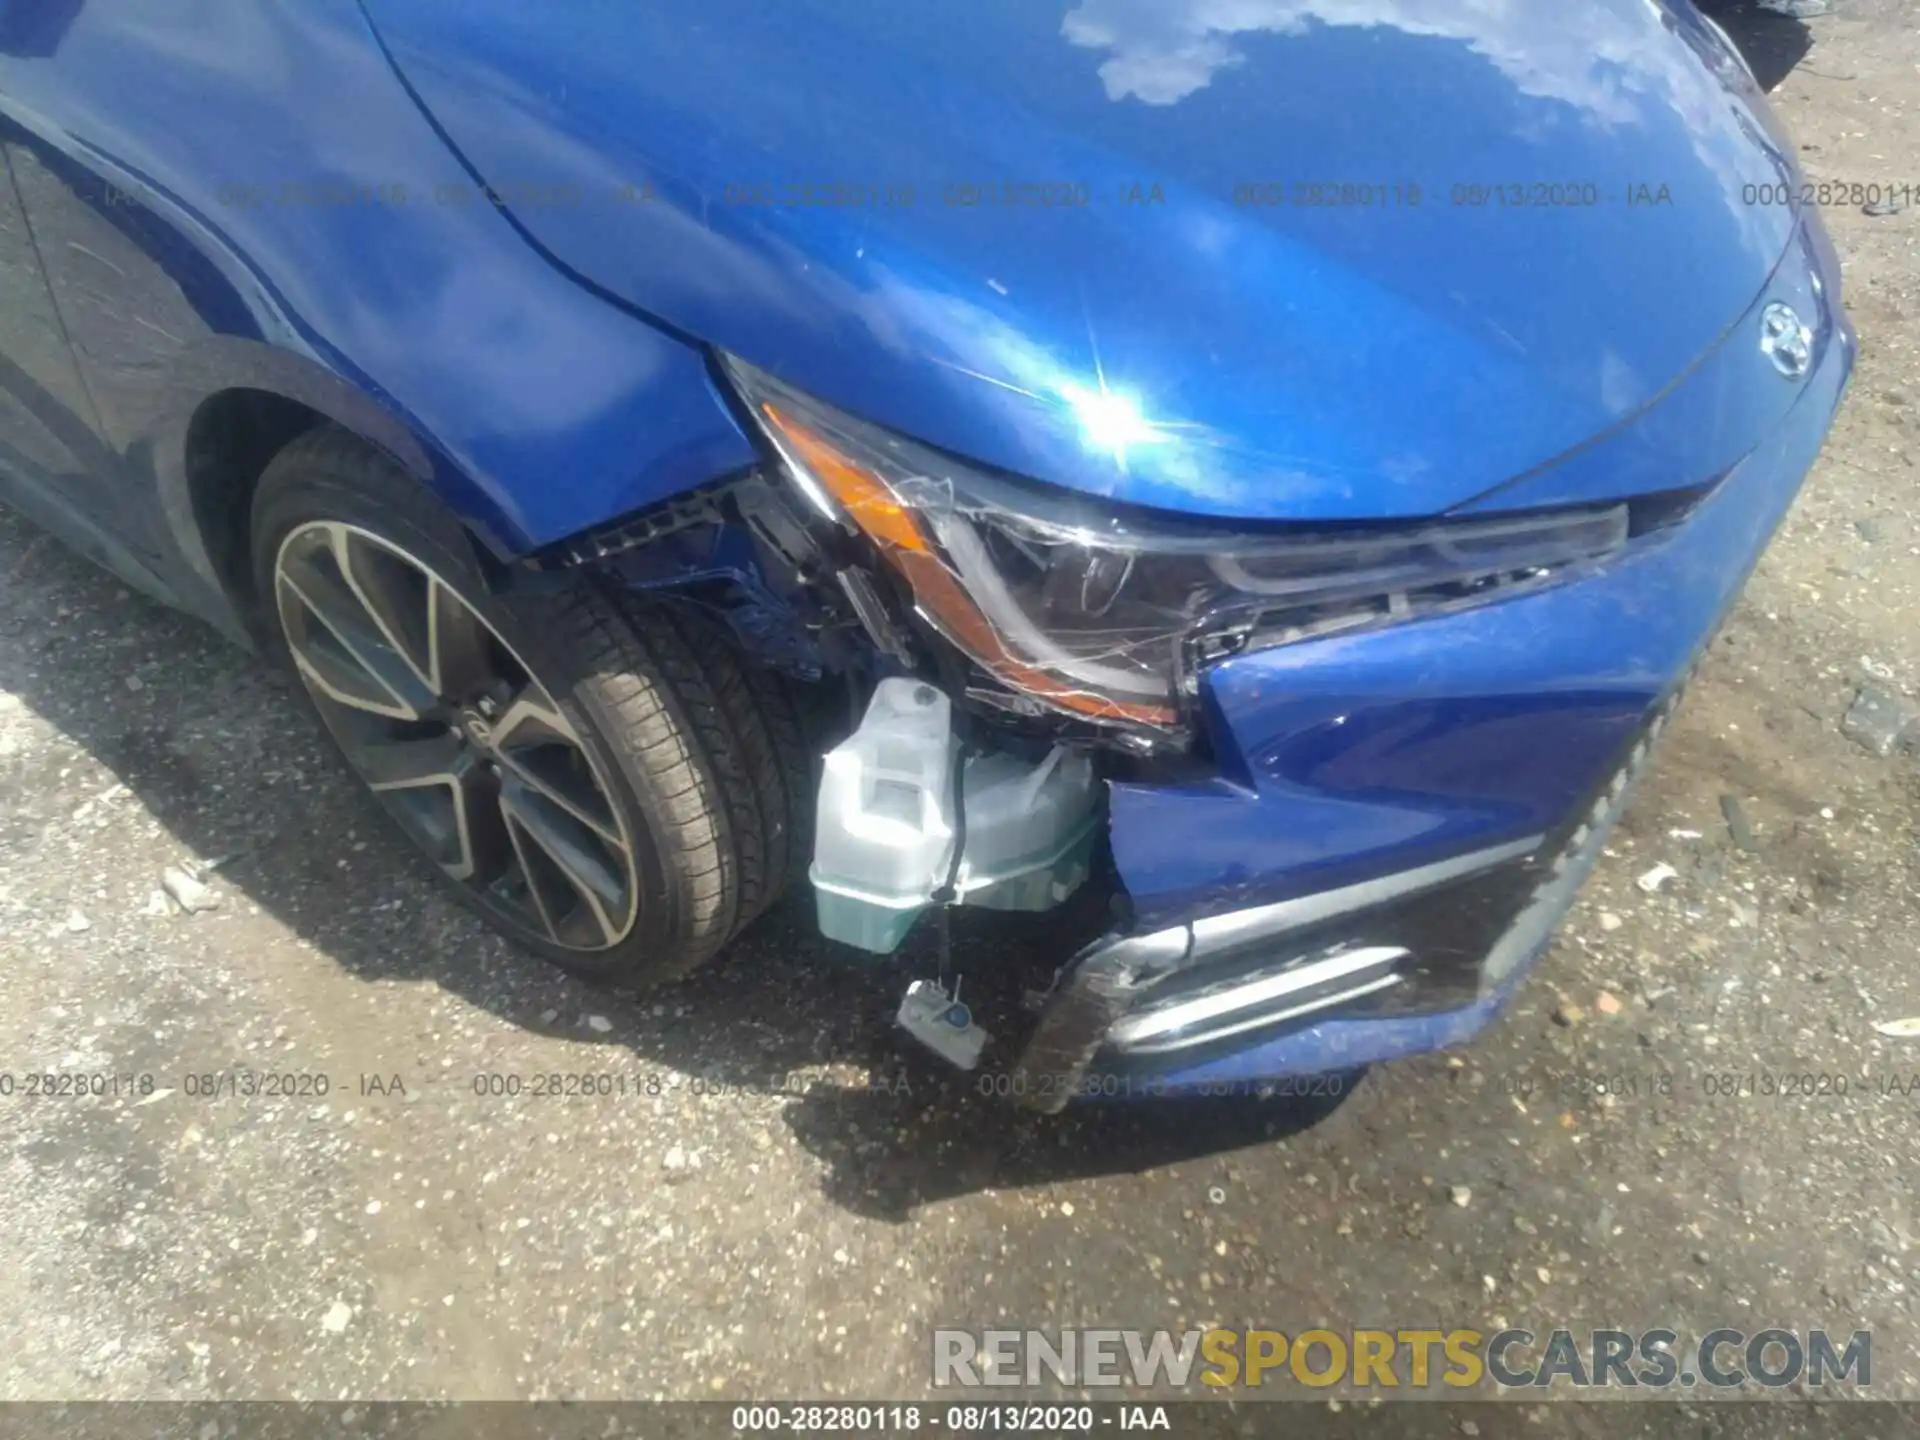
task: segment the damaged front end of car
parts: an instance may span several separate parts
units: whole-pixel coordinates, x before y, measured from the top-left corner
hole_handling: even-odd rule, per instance
[[[1009,1093],[1048,1111],[1084,1094],[1156,1092],[1169,1066],[1331,1011],[1382,1013],[1469,1003],[1485,989],[1479,966],[1507,921],[1525,909],[1547,837],[1536,833],[1391,876],[1167,925],[1144,923],[1110,857],[1108,788],[1251,792],[1242,755],[1218,752],[1203,679],[1220,661],[1457,610],[1544,585],[1613,554],[1682,504],[1674,498],[1405,525],[1223,527],[1119,506],[997,475],[847,416],[741,363],[724,363],[724,377],[765,448],[758,468],[556,547],[539,564],[592,571],[617,588],[696,607],[725,626],[749,660],[811,685],[825,701],[811,877],[822,934],[878,956],[895,953],[926,911],[941,914],[938,972],[914,981],[899,1012],[902,1025],[957,1066],[976,1068],[993,1025]],[[942,911],[954,905],[1051,918],[1025,962],[1000,959],[959,1004]],[[1397,916],[1355,938],[1354,914]]]

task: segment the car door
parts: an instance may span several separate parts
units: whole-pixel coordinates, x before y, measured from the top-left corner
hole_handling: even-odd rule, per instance
[[[130,337],[136,365],[158,337],[173,338],[127,290],[124,251],[131,248],[112,223],[127,199],[55,147],[43,133],[49,124],[21,101],[16,79],[48,77],[85,0],[0,0],[0,225],[0,471],[0,493],[91,556],[149,592],[168,599],[173,587],[158,577],[166,566],[162,524],[151,486],[135,483],[112,424],[114,387],[89,373],[86,336],[102,349],[103,313],[113,318],[105,330]],[[117,372],[109,365],[99,373],[110,383]]]
[[[96,414],[73,356],[39,258],[37,243],[14,180],[6,126],[0,121],[0,485],[14,501],[44,523],[54,523],[49,510],[72,510],[96,523],[101,493],[101,468],[109,459],[99,438]]]

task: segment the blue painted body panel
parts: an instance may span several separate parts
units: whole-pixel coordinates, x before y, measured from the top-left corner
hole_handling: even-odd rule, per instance
[[[863,1],[571,0],[561,13],[512,0],[368,0],[384,39],[454,142],[555,256],[643,309],[857,413],[1007,470],[1147,505],[1232,517],[1307,519],[1425,515],[1470,501],[1626,423],[1713,356],[1784,251],[1794,217],[1748,190],[1794,174],[1751,81],[1688,7],[1624,0],[1461,7],[1323,0],[1225,8],[1190,0],[978,0],[899,7]],[[1704,377],[1662,430],[1662,449],[1567,472],[1587,496],[1660,488],[1725,467],[1728,435],[1745,444],[1779,418],[1788,396]],[[1119,452],[1089,434],[1070,396],[1103,384],[1135,398],[1158,437]],[[1475,204],[1473,187],[1520,187]]]
[[[244,388],[294,399],[387,449],[501,557],[512,557],[741,469],[757,455],[710,376],[716,345],[854,412],[987,464],[1090,495],[1247,522],[1371,519],[1545,506],[1719,483],[1688,520],[1591,573],[1484,607],[1237,658],[1203,677],[1202,713],[1221,777],[1203,786],[1113,786],[1113,854],[1142,924],[1158,925],[1345,883],[1555,827],[1711,631],[1782,515],[1825,433],[1851,358],[1834,259],[1815,218],[1770,202],[1792,154],[1745,71],[1683,0],[1448,6],[1393,0],[1285,0],[1237,8],[1186,0],[791,0],[575,0],[547,8],[493,0],[0,0],[0,477],[138,583],[239,630],[189,493],[188,429],[208,400]],[[1494,1013],[1492,1003],[1437,1018],[1322,1024],[1187,1074],[1193,1083],[1331,1068],[1453,1042]],[[636,586],[715,577],[755,599],[746,629],[778,630],[783,605],[726,535],[633,560]],[[1818,323],[1815,375],[1785,382],[1757,348],[1758,310],[1777,299]],[[1130,437],[1101,429],[1086,402],[1103,388],[1138,403]],[[742,632],[803,674],[819,657]]]
[[[1607,571],[1527,599],[1346,641],[1250,657],[1214,673],[1215,702],[1238,736],[1263,737],[1250,761],[1260,789],[1231,799],[1116,789],[1114,835],[1128,884],[1162,886],[1150,908],[1172,915],[1219,911],[1223,892],[1263,899],[1324,887],[1324,876],[1377,874],[1560,824],[1707,641],[1785,514],[1820,449],[1851,371],[1855,341],[1841,322],[1796,407],[1684,525]],[[1325,1022],[1161,1078],[1167,1090],[1342,1069],[1458,1044],[1495,1017],[1535,956],[1491,997],[1459,1010],[1418,1017]],[[1246,854],[1273,858],[1250,868]]]
[[[386,411],[426,458],[429,483],[498,550],[513,554],[748,464],[752,451],[713,390],[700,352],[581,289],[543,260],[483,198],[398,81],[353,0],[93,0],[77,7],[46,54],[0,53],[0,110],[13,124],[33,215],[97,402],[105,446],[135,462],[204,397],[236,384],[282,391],[295,371],[309,394],[362,397]],[[127,524],[155,525],[139,475],[126,479]]]
[[[1781,424],[1748,440],[1750,454],[1682,524],[1644,540],[1594,573],[1527,595],[1382,629],[1282,647],[1224,662],[1202,682],[1225,777],[1205,788],[1113,787],[1113,828],[1118,865],[1148,928],[1209,910],[1259,904],[1550,830],[1570,809],[1701,643],[1772,534],[1830,423],[1852,336],[1834,302],[1839,276],[1827,249],[1809,237],[1797,244],[1764,298],[1787,297],[1819,322],[1818,372],[1801,385],[1783,385],[1756,345],[1757,323],[1744,347],[1750,381],[1800,398]]]

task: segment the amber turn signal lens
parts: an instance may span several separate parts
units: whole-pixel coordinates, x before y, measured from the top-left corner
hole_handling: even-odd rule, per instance
[[[1170,707],[1124,702],[1076,688],[1013,654],[929,541],[919,522],[883,478],[845,455],[826,439],[773,403],[762,402],[761,414],[818,484],[839,505],[849,520],[875,543],[908,584],[918,608],[931,623],[983,667],[1013,689],[1035,695],[1057,707],[1092,719],[1129,721],[1161,727],[1173,724],[1177,716]]]

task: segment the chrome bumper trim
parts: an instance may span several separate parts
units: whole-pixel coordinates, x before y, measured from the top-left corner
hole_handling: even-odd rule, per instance
[[[1110,937],[1095,943],[1061,968],[1058,989],[1014,1068],[1013,1084],[1027,1106],[1049,1112],[1062,1110],[1073,1094],[1072,1080],[1082,1075],[1115,1026],[1133,1011],[1141,996],[1168,975],[1210,957],[1458,881],[1531,856],[1546,842],[1543,834],[1333,889],[1194,921],[1139,935]],[[1276,1017],[1264,1014],[1238,1030],[1272,1022]]]
[[[1522,840],[1339,888],[1191,922],[1193,945],[1192,960],[1382,904],[1526,857],[1539,849],[1547,837],[1541,833]]]
[[[1246,981],[1221,990],[1127,1016],[1113,1027],[1108,1042],[1123,1052],[1141,1054],[1168,1053],[1227,1037],[1259,1026],[1291,1019],[1388,988],[1403,979],[1393,968],[1412,954],[1401,946],[1374,946],[1351,950]]]

